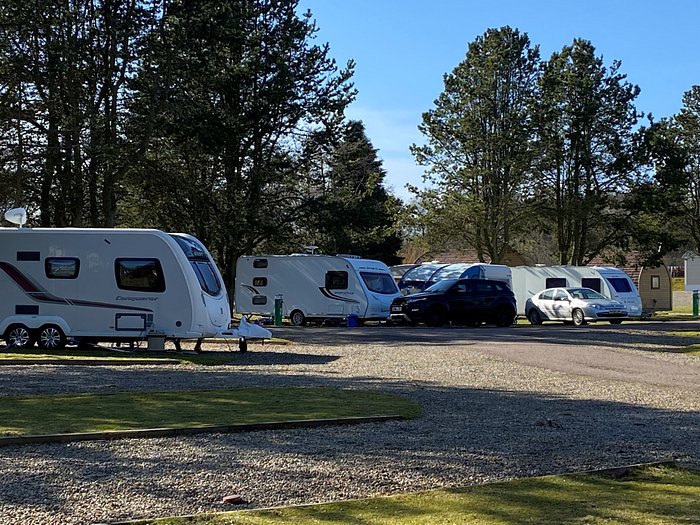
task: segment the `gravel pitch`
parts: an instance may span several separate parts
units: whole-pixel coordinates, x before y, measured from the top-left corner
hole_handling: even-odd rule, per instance
[[[422,404],[425,415],[413,421],[308,429],[182,437],[0,447],[0,524],[79,524],[326,501],[487,482],[519,477],[610,467],[648,461],[673,460],[700,469],[700,385],[662,386],[645,382],[614,380],[520,363],[485,351],[492,342],[469,344],[415,344],[411,345],[361,344],[253,346],[247,354],[232,353],[231,367],[171,366],[0,366],[0,395],[34,395],[50,393],[138,391],[227,388],[245,386],[322,386],[380,390],[405,396]],[[690,355],[644,353],[648,358],[697,370],[700,360]],[[222,502],[223,496],[240,493],[246,504],[233,507]],[[635,356],[635,349],[615,348],[617,354]]]

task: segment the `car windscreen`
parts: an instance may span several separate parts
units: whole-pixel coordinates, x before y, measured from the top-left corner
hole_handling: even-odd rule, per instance
[[[473,265],[469,264],[451,264],[436,271],[432,277],[431,280],[436,282],[440,280],[447,279],[453,279],[460,278],[465,271]]]
[[[629,280],[623,277],[618,278],[605,278],[612,286],[616,292],[623,293],[631,292],[632,290]]]
[[[392,276],[389,274],[378,272],[371,272],[361,271],[360,275],[364,283],[369,290],[376,293],[385,294],[394,294],[398,293],[398,289]]]
[[[571,296],[577,299],[606,299],[604,296],[598,293],[593,290],[585,288],[578,289],[570,289],[569,292]]]
[[[425,290],[427,292],[444,292],[450,289],[457,281],[457,279],[446,279],[438,282],[432,285]]]

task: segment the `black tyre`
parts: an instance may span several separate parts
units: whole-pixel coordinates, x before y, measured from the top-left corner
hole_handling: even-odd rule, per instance
[[[446,313],[444,309],[439,307],[435,307],[430,309],[427,313],[425,322],[427,326],[434,327],[440,327],[444,325],[446,321]]]
[[[534,308],[533,308],[528,312],[527,317],[531,325],[541,325],[543,321],[538,311]]]
[[[19,324],[9,326],[5,333],[4,338],[8,348],[25,348],[32,347],[35,342],[35,336],[26,326]]]
[[[66,344],[66,337],[62,330],[57,325],[44,325],[39,329],[37,343],[40,348],[51,350],[64,348]]]
[[[620,319],[616,319],[618,320],[610,320],[609,323],[613,325],[618,325],[622,323],[623,321]]]
[[[496,315],[494,320],[494,324],[498,327],[507,327],[512,325],[514,321],[515,317],[515,312],[511,308],[505,307],[501,307],[496,311]]]
[[[305,326],[306,322],[306,318],[304,314],[299,310],[293,310],[289,316],[290,322],[293,326]]]
[[[572,321],[575,326],[580,326],[586,324],[585,317],[583,311],[577,308],[572,311]]]
[[[246,353],[248,348],[248,344],[246,339],[242,338],[240,338],[239,341],[239,349],[241,353]]]

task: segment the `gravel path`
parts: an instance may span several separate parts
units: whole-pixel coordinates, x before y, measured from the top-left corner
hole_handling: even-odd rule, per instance
[[[628,370],[619,378],[567,371],[561,364],[565,353],[601,350],[591,341],[572,349],[569,345],[547,346],[556,367],[518,359],[518,346],[512,342],[481,342],[470,344],[361,344],[253,346],[248,354],[232,353],[232,367],[158,366],[100,367],[58,366],[0,367],[0,392],[5,395],[75,392],[139,391],[223,388],[242,386],[334,386],[346,388],[376,389],[404,395],[423,404],[424,416],[414,421],[325,428],[169,438],[23,446],[0,448],[0,524],[55,524],[90,523],[231,509],[220,502],[226,494],[242,494],[248,508],[327,501],[539,475],[669,459],[700,468],[700,384],[658,384],[647,374]],[[606,346],[618,362],[639,357],[691,372],[691,382],[700,368],[700,359],[689,355],[642,352],[626,344],[616,350]],[[538,342],[522,343],[521,356]]]

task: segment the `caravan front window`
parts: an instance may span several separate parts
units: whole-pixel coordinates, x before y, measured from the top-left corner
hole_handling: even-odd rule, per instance
[[[395,294],[399,291],[392,276],[388,274],[376,272],[359,272],[365,284],[370,291],[382,294]]]
[[[115,271],[117,284],[120,289],[144,292],[161,292],[165,291],[165,281],[161,265],[159,259],[144,258],[134,259],[120,258],[115,260]]]
[[[172,236],[181,248],[190,262],[200,285],[201,289],[206,293],[213,296],[218,295],[221,290],[221,286],[212,262],[203,246],[196,239],[175,235]]]

